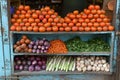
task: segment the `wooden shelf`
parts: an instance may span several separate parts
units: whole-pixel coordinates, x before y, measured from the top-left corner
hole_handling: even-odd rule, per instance
[[[24,71],[14,72],[13,75],[25,75],[23,76],[28,75],[35,75],[46,74],[49,75],[47,74],[51,75],[62,74],[95,74],[108,75],[112,75],[112,72],[84,72],[72,71],[74,72],[68,71],[69,72],[61,71],[57,71],[51,72],[43,70],[44,71],[36,71],[32,72],[28,71]]]
[[[83,56],[81,55],[85,56],[83,55],[88,56],[86,55],[90,56],[89,55],[102,56],[109,56],[113,53],[109,52],[70,52],[66,54],[49,54],[41,53],[43,54],[31,53],[13,53],[13,55],[60,55],[69,56],[69,55],[76,56],[80,56],[78,55]]]
[[[72,33],[77,34],[110,34],[115,32],[113,31],[107,31],[95,32],[25,32],[23,31],[19,32],[15,31],[11,31],[12,34],[74,34]]]

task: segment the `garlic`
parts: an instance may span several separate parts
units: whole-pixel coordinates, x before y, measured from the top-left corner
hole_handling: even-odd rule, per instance
[[[78,68],[78,71],[82,71],[82,69],[80,68]]]
[[[96,57],[96,60],[99,60],[100,58],[101,57]]]
[[[100,71],[100,67],[96,67],[96,71]]]
[[[80,61],[80,57],[77,57],[77,61]]]
[[[108,72],[111,70],[109,68],[105,68],[105,71]]]
[[[100,68],[101,71],[105,71],[105,68],[103,67]]]
[[[81,59],[80,64],[84,64],[84,60],[82,60]]]
[[[98,64],[98,67],[102,67],[102,64]]]
[[[101,60],[98,60],[98,63],[101,64],[102,63]]]
[[[82,68],[86,65],[83,64],[81,64],[80,67]]]
[[[101,61],[103,64],[106,63],[106,60],[102,59],[102,61]]]
[[[83,67],[82,71],[83,70],[84,73],[87,69],[86,67]]]
[[[94,72],[96,69],[96,67],[93,66],[92,69]]]
[[[107,63],[103,64],[103,67],[106,68],[107,67]]]
[[[91,60],[90,65],[94,65],[94,62],[92,61]]]
[[[90,64],[87,68],[88,71],[91,71],[92,69],[91,65]]]

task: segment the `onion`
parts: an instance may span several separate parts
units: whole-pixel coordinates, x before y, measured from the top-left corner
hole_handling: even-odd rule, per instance
[[[37,45],[34,45],[33,48],[36,49],[37,49]]]
[[[25,65],[24,68],[25,71],[27,71],[29,66],[27,65]]]
[[[50,46],[46,46],[45,49],[48,49],[49,47]]]
[[[39,41],[39,45],[41,45],[45,42],[42,40],[41,40]]]
[[[31,50],[33,47],[30,43],[28,46]]]
[[[23,62],[22,60],[22,65],[26,65],[27,62],[24,60]]]
[[[49,46],[49,42],[47,41],[45,41],[44,44],[44,46]]]
[[[37,61],[35,59],[33,62],[32,60],[32,65],[36,65],[37,63]]]
[[[20,65],[19,68],[19,70],[23,70],[23,65]]]
[[[30,71],[34,71],[34,66],[29,66],[28,70]]]
[[[37,64],[41,66],[42,65],[42,61],[38,61]]]
[[[42,63],[44,65],[47,63],[43,60]]]
[[[16,63],[19,65],[22,63],[19,59]]]
[[[40,50],[40,53],[44,53],[44,51],[42,50]]]
[[[47,50],[44,50],[44,53],[47,53]]]
[[[39,41],[38,39],[35,43],[35,45],[39,45]]]
[[[30,44],[33,45],[36,43],[33,41],[31,41]]]
[[[27,61],[27,64],[30,65],[31,65],[31,61]]]
[[[39,44],[38,49],[41,49],[41,46]]]
[[[44,50],[45,48],[45,46],[43,46],[42,45],[41,50]]]
[[[38,61],[42,59],[40,57],[36,57],[36,61],[37,59]]]
[[[15,70],[19,70],[19,66],[17,65],[15,65],[14,68]]]
[[[35,71],[40,71],[41,69],[42,68],[38,65],[35,66]]]
[[[42,65],[42,69],[45,70],[46,68],[46,66],[44,65]]]
[[[40,50],[38,49],[37,48],[36,53],[40,53]]]
[[[31,61],[35,60],[35,56],[31,56],[30,59]]]
[[[33,49],[32,52],[35,53],[36,51],[37,50]]]

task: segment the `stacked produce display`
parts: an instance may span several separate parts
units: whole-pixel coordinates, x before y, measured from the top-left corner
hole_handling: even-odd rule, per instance
[[[38,53],[54,54],[66,54],[70,52],[110,52],[110,47],[111,49],[110,45],[100,38],[94,38],[87,41],[83,41],[79,38],[81,37],[75,37],[66,41],[65,42],[59,39],[55,40],[57,39],[49,41],[45,38],[36,40],[31,40],[27,39],[27,36],[23,35],[21,40],[16,42],[16,44],[14,44],[14,52],[17,53],[21,53],[19,52],[23,53],[27,52],[28,53],[33,53],[40,54]]]
[[[100,9],[100,5],[91,5],[87,8],[80,12],[78,10],[74,10],[74,11],[67,14],[64,18],[62,17],[56,12],[48,6],[45,7],[40,9],[34,10],[36,9],[30,9],[30,6],[26,6],[20,5],[16,11],[13,15],[11,19],[11,25],[10,29],[13,34],[16,35],[20,33],[21,37],[18,36],[19,38],[14,37],[13,48],[13,53],[18,56],[14,56],[14,70],[17,71],[39,71],[43,70],[46,72],[53,72],[57,71],[64,72],[78,72],[76,73],[85,72],[110,72],[111,64],[110,60],[108,56],[111,56],[112,52],[111,47],[112,49],[113,45],[111,45],[113,38],[112,33],[114,30],[114,26],[111,25],[111,20],[105,15],[106,13],[104,10]],[[109,33],[105,34],[105,39],[104,37],[100,37],[96,35],[91,37],[90,39],[88,38],[84,40],[83,35],[81,36],[82,33],[79,35],[75,35],[74,32],[78,33],[81,32],[85,32],[88,36],[90,31],[91,32],[90,34],[97,32],[100,33],[98,32],[103,31],[103,33],[109,31]],[[58,36],[57,38],[57,32],[61,33],[64,32],[69,36],[65,37],[64,38],[64,34],[62,34],[62,38]],[[107,37],[112,38],[111,40],[111,44],[107,39],[106,41],[106,37],[109,38]],[[88,53],[85,57],[81,55],[87,53],[87,52],[93,55],[91,55],[91,57]],[[71,34],[73,31],[73,36],[69,35],[68,35],[70,31]],[[104,56],[104,52],[106,52],[107,56],[103,57]],[[29,33],[33,34],[28,38]],[[47,33],[43,35],[42,35],[42,34],[41,32]],[[24,35],[25,33],[23,32],[27,32],[27,35]],[[50,39],[44,35],[51,37]],[[54,32],[49,35],[49,32]],[[92,56],[94,55],[91,53],[95,53],[96,55]],[[101,57],[101,53],[103,54]],[[41,54],[45,54],[44,56]],[[34,33],[35,36],[33,36]],[[95,56],[98,55],[100,56]]]
[[[42,32],[49,32],[66,31],[66,32],[73,31],[73,32],[78,31],[83,32],[83,31],[87,32],[92,31],[113,31],[114,29],[114,28],[110,23],[110,19],[105,15],[105,11],[100,9],[100,6],[98,5],[92,5],[88,6],[88,9],[84,9],[84,11],[82,12],[77,11],[79,10],[74,10],[73,12],[69,13],[63,18],[62,17],[58,15],[58,13],[54,11],[54,10],[47,6],[38,10],[30,9],[30,6],[26,6],[20,5],[13,16],[11,20],[11,25],[10,30],[13,31],[25,31]]]

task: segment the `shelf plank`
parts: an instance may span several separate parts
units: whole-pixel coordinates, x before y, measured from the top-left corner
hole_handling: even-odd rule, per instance
[[[43,70],[44,71],[36,71],[32,72],[26,71],[21,71],[17,72],[17,71],[12,74],[15,75],[21,75],[19,76],[25,75],[23,76],[28,75],[33,75],[46,74],[52,75],[61,74],[95,74],[108,75],[112,75],[112,72],[80,72],[76,71],[70,72],[72,71],[67,72],[63,71],[55,71],[51,72]]]
[[[77,34],[110,34],[115,32],[113,31],[108,31],[96,32],[26,32],[20,31],[22,32],[14,31],[9,31],[13,34],[74,34],[72,33]]]
[[[103,56],[109,56],[113,53],[109,52],[70,52],[66,54],[48,54],[44,53],[40,54],[32,53],[13,53],[13,55],[65,55],[63,56],[72,55],[77,56],[81,55],[85,56],[83,55],[90,55]]]

